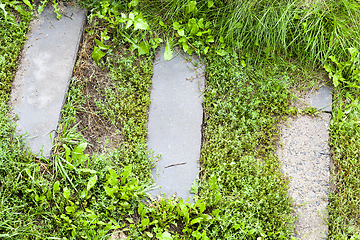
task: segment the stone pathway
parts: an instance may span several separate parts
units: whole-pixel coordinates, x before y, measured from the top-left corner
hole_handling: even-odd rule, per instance
[[[79,8],[69,7],[65,8],[60,21],[57,19],[52,7],[46,7],[37,20],[33,20],[30,25],[29,38],[25,44],[20,65],[12,86],[11,99],[11,104],[13,108],[13,112],[18,115],[18,126],[17,131],[22,134],[28,133],[26,140],[32,151],[39,153],[42,148],[44,156],[49,156],[52,146],[49,133],[53,138],[55,138],[61,111],[72,74],[86,18],[86,14],[85,10]]]
[[[317,117],[303,116],[299,116],[295,118],[290,118],[289,121],[281,126],[281,140],[282,146],[278,148],[277,152],[279,159],[283,164],[282,169],[285,175],[291,177],[289,194],[294,200],[294,213],[299,217],[295,224],[295,232],[294,236],[298,239],[314,240],[327,239],[327,235],[328,227],[326,222],[327,218],[327,212],[330,171],[330,149],[328,143],[331,114],[323,112]],[[325,86],[318,91],[310,94],[306,101],[313,106],[319,109],[324,109],[331,112],[331,88]]]
[[[50,136],[55,137],[63,106],[74,66],[86,18],[86,11],[79,8],[64,7],[60,22],[56,17],[52,7],[46,7],[37,20],[31,21],[28,41],[25,43],[20,66],[13,83],[10,102],[13,108],[13,113],[18,116],[17,125],[17,131],[22,134],[27,133],[25,141],[33,152],[39,153],[43,151],[43,156],[50,156],[52,145]],[[161,155],[157,165],[159,172],[154,170],[155,181],[161,188],[151,191],[154,196],[164,194],[168,197],[175,193],[184,199],[191,197],[190,191],[192,184],[198,177],[198,161],[200,157],[201,139],[201,130],[203,113],[201,92],[204,88],[205,79],[203,73],[203,67],[199,62],[198,58],[189,56],[180,51],[174,51],[174,58],[170,61],[163,60],[164,45],[158,55],[154,68],[154,71],[148,127],[149,128],[148,147],[155,150],[155,155]],[[202,67],[195,66],[187,60],[192,61]]]
[[[168,62],[163,59],[164,45],[157,57],[154,67],[153,81],[151,93],[151,101],[148,126],[148,148],[155,150],[155,155],[162,154],[157,163],[157,169],[154,169],[154,176],[156,184],[160,187],[149,192],[154,196],[163,195],[169,197],[176,193],[176,196],[181,197],[185,200],[193,195],[190,192],[192,184],[198,177],[198,159],[200,158],[201,138],[201,128],[203,115],[201,90],[203,90],[205,81],[202,68],[196,68],[192,63],[188,62],[189,56],[180,51],[174,51],[174,58]],[[192,55],[191,59],[198,62],[199,60]]]
[[[158,187],[150,192],[154,197],[161,195],[169,197],[175,194],[185,200],[193,196],[190,192],[191,186],[198,176],[201,145],[201,135],[203,114],[201,93],[204,88],[205,80],[203,73],[203,66],[196,57],[187,55],[176,49],[173,60],[165,61],[163,57],[165,48],[163,45],[155,61],[148,126],[148,148],[154,150],[154,156],[159,156],[154,174],[155,181]],[[52,145],[49,134],[54,138],[57,129],[61,111],[72,74],[86,17],[85,10],[67,7],[61,21],[57,20],[52,8],[46,8],[39,18],[32,22],[29,38],[24,47],[21,63],[12,86],[11,103],[14,113],[18,115],[18,133],[28,133],[26,141],[33,151],[39,153],[42,149],[45,156],[50,156]],[[326,239],[328,227],[326,223],[330,172],[330,152],[328,144],[331,114],[322,112],[316,119],[305,115],[290,119],[281,129],[282,147],[277,150],[284,174],[291,177],[289,194],[294,200],[294,211],[298,217],[295,228],[295,237],[302,239]],[[331,88],[325,87],[311,94],[307,102],[317,108],[331,113]],[[198,66],[187,61],[190,59]]]

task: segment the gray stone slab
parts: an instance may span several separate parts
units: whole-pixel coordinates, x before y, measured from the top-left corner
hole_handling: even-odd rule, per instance
[[[204,88],[205,80],[203,73],[203,66],[200,64],[198,68],[186,60],[189,56],[180,51],[174,52],[175,57],[169,61],[165,61],[163,57],[164,49],[163,45],[155,63],[151,96],[151,101],[148,128],[148,148],[155,150],[155,155],[162,154],[154,171],[154,176],[156,184],[161,187],[149,192],[154,196],[161,196],[169,197],[176,193],[176,196],[181,197],[185,200],[193,196],[190,191],[193,182],[197,179],[199,170],[198,161],[200,157],[201,143],[201,130],[203,117],[202,100],[201,92]],[[198,58],[191,56],[193,60],[199,62]],[[185,164],[166,167],[174,164],[185,163]]]
[[[327,112],[332,112],[332,87],[327,85],[326,85],[316,91],[309,93],[309,98],[307,99],[307,103],[312,106],[320,110]]]
[[[17,131],[22,134],[29,133],[26,141],[33,152],[39,152],[43,148],[43,152],[45,156],[49,156],[52,145],[49,133],[53,138],[57,129],[61,111],[72,74],[86,18],[86,10],[72,7],[65,7],[60,21],[57,19],[52,7],[44,8],[43,13],[35,20],[30,25],[30,33],[22,54],[21,64],[16,75],[12,86],[11,99],[11,104],[13,107],[13,112],[18,115],[18,126]]]

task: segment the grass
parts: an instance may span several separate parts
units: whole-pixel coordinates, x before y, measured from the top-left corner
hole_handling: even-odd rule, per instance
[[[195,1],[197,10],[187,14],[186,9],[191,0],[173,1],[166,1],[158,0],[155,5],[152,1],[144,1],[143,11],[148,12],[156,22],[160,18],[170,25],[179,20],[187,21],[191,18],[199,19],[204,18],[204,22],[211,22],[211,29],[216,32],[215,42],[209,45],[216,48],[222,48],[222,38],[227,44],[229,52],[235,51],[246,57],[246,61],[256,61],[258,65],[267,58],[272,58],[276,59],[280,56],[295,58],[304,65],[310,65],[314,68],[325,63],[330,55],[335,55],[342,59],[345,55],[346,48],[359,45],[360,41],[359,28],[360,7],[357,0],[348,0],[309,1],[307,4],[303,1],[284,0],[278,1],[261,0],[249,1],[240,1],[234,0],[226,1],[210,1],[205,0]],[[191,44],[197,44],[195,39]],[[213,5],[209,5],[209,1],[213,3]]]
[[[27,197],[29,194],[27,190],[37,191],[38,189],[33,188],[32,173],[39,165],[34,162],[32,155],[26,155],[23,149],[24,146],[21,142],[21,137],[14,135],[14,131],[15,125],[11,121],[8,116],[9,109],[4,102],[0,102],[0,175],[1,179],[0,184],[0,194],[1,202],[0,206],[1,210],[0,215],[0,235],[2,238],[9,239],[23,236],[36,234],[36,230],[31,228],[34,221],[32,217],[34,213],[31,208],[32,203]],[[28,209],[27,214],[23,214],[23,209]]]
[[[334,193],[330,195],[330,208],[329,215],[330,233],[333,239],[348,239],[353,236],[359,237],[360,225],[358,221],[360,212],[358,207],[360,199],[359,170],[359,140],[360,135],[358,125],[360,111],[358,102],[359,98],[359,91],[346,91],[339,89],[336,95],[337,99],[336,106],[336,110],[333,116],[331,131],[333,154],[333,158],[336,164],[337,171],[336,178],[336,189]],[[341,111],[347,112],[344,117],[338,116]]]
[[[52,158],[36,158],[25,150],[22,137],[16,135],[9,108],[6,104],[16,68],[16,63],[32,14],[25,5],[18,14],[7,2],[6,12],[14,12],[15,19],[0,22],[0,94],[0,237],[6,239],[109,239],[114,232],[121,232],[132,239],[290,239],[296,219],[291,215],[292,201],[287,194],[288,182],[283,176],[275,153],[279,122],[298,112],[290,106],[293,99],[292,91],[315,86],[324,77],[312,70],[326,61],[328,56],[334,55],[343,62],[347,57],[345,48],[358,44],[359,3],[351,0],[317,2],[313,5],[305,5],[297,1],[203,1],[161,1],[119,2],[100,0],[81,2],[88,7],[93,21],[87,30],[66,101]],[[151,186],[151,169],[154,165],[146,146],[147,126],[147,112],[150,102],[153,50],[159,40],[154,40],[157,36],[179,45],[188,51],[199,52],[205,55],[207,85],[203,95],[205,118],[205,140],[202,147],[200,179],[192,187],[198,199],[192,204],[173,198],[147,203],[144,191]],[[359,237],[359,210],[358,147],[359,93],[354,79],[341,80],[336,89],[331,134],[332,153],[337,168],[336,191],[329,196],[329,239],[346,239]],[[95,47],[94,38],[109,46],[101,49],[104,55],[97,65],[91,58],[91,51]],[[114,13],[118,12],[141,11],[144,17],[136,12],[138,28],[126,27],[130,20]],[[5,11],[0,9],[0,19],[5,20]],[[112,21],[119,21],[119,27]]]
[[[0,102],[6,102],[9,98],[9,93],[11,88],[11,84],[16,72],[17,68],[17,58],[26,39],[26,34],[29,22],[32,18],[32,14],[28,12],[23,10],[21,6],[19,6],[18,12],[14,10],[10,11],[11,8],[5,2],[3,6],[6,11],[0,9],[0,18],[1,22],[0,27],[0,36],[1,34],[0,43],[0,77],[1,81],[0,86]]]
[[[336,187],[334,192],[330,194],[329,201],[329,234],[332,239],[358,239],[360,236],[360,224],[358,220],[360,215],[359,207],[360,199],[359,159],[359,143],[360,133],[359,129],[360,109],[360,93],[358,87],[359,79],[355,78],[356,71],[360,71],[359,61],[360,57],[358,53],[347,59],[347,65],[342,63],[337,64],[334,70],[342,72],[345,79],[339,84],[335,90],[333,106],[334,107],[333,116],[331,124],[331,142],[333,157],[336,169],[335,172],[334,184]]]
[[[15,125],[9,118],[8,109],[5,104],[1,102],[1,177],[1,207],[7,214],[0,214],[0,236],[5,239],[33,239],[54,238],[80,239],[84,238],[97,239],[107,239],[115,228],[123,228],[129,225],[126,218],[131,219],[138,205],[144,197],[144,189],[150,180],[152,161],[147,157],[148,153],[145,142],[146,132],[146,113],[149,103],[149,91],[152,62],[151,57],[142,59],[138,68],[133,67],[139,60],[128,51],[127,57],[117,58],[115,54],[109,54],[106,63],[111,66],[111,72],[107,66],[101,67],[110,71],[108,88],[101,89],[99,94],[104,97],[96,103],[99,111],[95,113],[106,118],[120,129],[126,139],[118,148],[111,151],[97,152],[91,155],[84,153],[89,146],[79,131],[77,117],[79,113],[87,111],[87,100],[92,96],[83,94],[87,86],[86,79],[73,79],[63,111],[63,116],[59,129],[59,135],[56,140],[56,144],[53,150],[54,154],[50,160],[42,158],[37,159],[31,154],[27,154],[21,136],[14,135]],[[119,104],[126,105],[121,112],[116,112],[117,108],[108,108]],[[134,94],[139,94],[138,101],[134,98]],[[128,76],[132,76],[132,82],[128,82]],[[119,123],[125,120],[128,125]],[[119,98],[119,93],[124,98]],[[123,73],[125,67],[127,71]]]
[[[7,87],[1,88],[0,125],[0,173],[1,177],[0,186],[1,211],[0,216],[0,237],[4,239],[38,239],[62,237],[72,239],[76,239],[86,237],[92,239],[107,239],[111,229],[121,226],[114,224],[131,215],[144,194],[144,182],[149,181],[152,163],[147,157],[147,151],[144,139],[146,135],[146,110],[149,103],[149,88],[151,72],[151,58],[143,59],[145,64],[140,66],[138,70],[133,69],[135,59],[130,57],[119,59],[114,63],[118,68],[112,67],[112,84],[120,89],[121,82],[126,80],[120,77],[122,66],[128,65],[126,74],[130,74],[134,76],[132,87],[140,94],[139,102],[134,102],[134,105],[128,104],[129,110],[137,106],[138,111],[132,112],[130,116],[123,113],[114,113],[116,118],[126,120],[131,117],[124,129],[127,140],[123,147],[115,151],[96,154],[90,157],[83,152],[88,148],[81,134],[72,125],[76,120],[76,113],[80,110],[84,110],[82,104],[86,104],[86,99],[83,93],[85,85],[82,79],[72,82],[78,86],[70,89],[59,130],[60,134],[54,149],[54,156],[49,160],[43,158],[37,159],[32,154],[27,152],[21,137],[15,134],[15,126],[10,117],[10,109],[5,105],[9,97],[10,86],[16,69],[16,61],[22,45],[32,13],[27,11],[21,23],[1,22],[1,53],[8,65],[1,63],[3,75],[1,85]],[[114,104],[117,100],[113,94],[98,105]],[[116,207],[117,211],[113,211],[110,206]],[[125,87],[127,91],[135,91],[130,88]],[[124,96],[128,93],[131,97],[131,92],[123,92]],[[117,175],[121,180],[117,185]],[[140,185],[138,179],[143,180]],[[142,125],[139,130],[133,131]],[[110,110],[103,114],[109,114]]]
[[[31,202],[27,198],[27,190],[37,191],[38,189],[33,188],[33,182],[29,179],[33,177],[31,172],[39,168],[39,164],[33,161],[33,156],[25,152],[21,137],[14,134],[15,129],[15,125],[9,115],[10,110],[6,103],[9,98],[11,83],[14,77],[17,67],[17,57],[26,38],[26,34],[29,22],[32,17],[31,13],[23,11],[10,11],[9,5],[3,5],[4,9],[0,10],[0,80],[0,162],[0,197],[1,201],[0,206],[0,237],[7,239],[16,239],[26,235],[31,236],[37,234],[37,231],[31,227],[34,221],[33,217],[34,213],[31,208]],[[28,209],[27,214],[23,214],[25,209]],[[7,16],[5,19],[5,11]]]
[[[94,109],[94,114],[103,118],[103,121],[107,121],[114,127],[115,131],[120,132],[124,139],[120,142],[118,142],[119,146],[112,149],[97,149],[93,152],[109,152],[108,157],[115,166],[126,166],[130,164],[134,165],[134,172],[138,180],[144,183],[150,181],[150,174],[153,164],[147,158],[148,153],[145,140],[147,135],[147,110],[150,103],[150,88],[152,72],[152,57],[139,59],[124,48],[123,57],[114,53],[109,55],[106,62],[110,67],[102,67],[110,72],[107,74],[108,81],[105,86],[102,78],[95,78],[90,80],[86,78],[73,79],[67,103],[64,108],[63,124],[69,124],[74,125],[78,123],[80,115],[84,113],[89,114],[89,106],[86,102],[90,99]],[[95,90],[94,92],[83,95],[92,83]],[[77,127],[78,131],[86,130],[81,127]],[[103,128],[105,135],[107,131]],[[99,120],[97,124],[101,124]]]
[[[249,52],[253,52],[258,55],[263,54],[266,56],[283,54],[299,58],[302,61],[309,61],[315,65],[324,63],[330,55],[344,56],[344,51],[346,48],[357,44],[359,40],[359,13],[360,7],[356,1],[311,1],[307,4],[302,1],[293,1],[283,0],[281,1],[257,1],[247,2],[231,1],[229,15],[221,19],[222,35],[226,36],[234,46],[239,45],[239,48]]]
[[[212,177],[217,179],[218,191],[221,195],[221,201],[213,207],[221,210],[221,221],[209,227],[211,239],[252,239],[258,237],[274,239],[286,239],[291,233],[294,219],[290,216],[291,208],[291,202],[287,194],[287,182],[283,179],[278,160],[274,154],[277,135],[278,131],[276,127],[280,119],[290,113],[291,96],[283,79],[277,79],[253,69],[243,68],[236,56],[222,58],[213,56],[208,58],[206,68],[207,87],[204,95],[206,122],[205,144],[202,149],[202,171],[203,177],[200,181],[199,193],[200,197],[211,204],[213,200],[209,185]]]

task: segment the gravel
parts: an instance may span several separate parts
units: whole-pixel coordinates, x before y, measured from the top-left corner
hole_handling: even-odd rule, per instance
[[[328,198],[330,171],[330,151],[328,143],[329,137],[329,131],[331,115],[327,113],[322,113],[317,116],[319,117],[301,116],[294,118],[290,118],[289,121],[281,126],[281,139],[277,152],[280,162],[282,162],[282,170],[285,176],[291,177],[288,193],[294,200],[294,214],[298,216],[295,226],[294,237],[298,239],[314,240],[323,239],[327,239],[327,235],[328,227],[326,223],[327,217],[326,209],[328,204]]]

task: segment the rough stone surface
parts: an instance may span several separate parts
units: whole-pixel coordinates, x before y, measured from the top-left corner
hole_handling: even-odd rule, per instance
[[[154,176],[157,186],[161,187],[149,192],[154,196],[165,195],[165,197],[169,197],[176,193],[176,196],[181,197],[185,200],[192,197],[190,191],[193,181],[197,179],[199,169],[197,160],[200,158],[201,140],[201,129],[203,115],[201,89],[203,90],[205,80],[201,66],[196,68],[192,63],[186,61],[189,57],[180,51],[174,52],[175,57],[169,61],[165,61],[163,57],[164,49],[163,45],[155,63],[151,96],[151,101],[148,126],[148,148],[154,150],[154,155],[161,155],[157,163],[157,169],[154,169]],[[166,166],[187,162],[186,163],[169,167]],[[199,61],[196,57],[191,57],[195,61]]]
[[[294,213],[299,217],[295,224],[295,237],[299,239],[314,240],[327,239],[327,235],[328,227],[326,223],[327,215],[326,209],[328,202],[329,181],[330,175],[330,150],[328,145],[330,121],[331,115],[327,113],[321,113],[319,117],[313,118],[309,116],[300,116],[296,118],[292,118],[285,124],[281,125],[281,140],[282,146],[278,147],[277,153],[282,164],[282,170],[285,175],[291,178],[289,194],[294,200]]]
[[[320,110],[327,112],[332,112],[332,87],[327,85],[323,86],[316,91],[311,92],[310,91],[309,96],[306,100],[307,103],[312,106]]]
[[[110,239],[108,240],[122,240],[127,239],[127,236],[121,231],[114,231],[112,234]]]
[[[43,13],[35,20],[31,22],[29,38],[25,44],[22,56],[21,64],[15,78],[12,86],[11,99],[11,104],[13,107],[13,112],[18,115],[18,126],[17,131],[22,134],[28,133],[26,140],[32,151],[39,153],[42,148],[45,156],[50,155],[52,145],[49,133],[54,138],[60,117],[60,113],[64,102],[69,83],[73,70],[82,33],[86,18],[86,14],[85,10],[79,8],[69,7],[62,9],[62,16],[60,21],[57,19],[52,7],[44,8]]]

